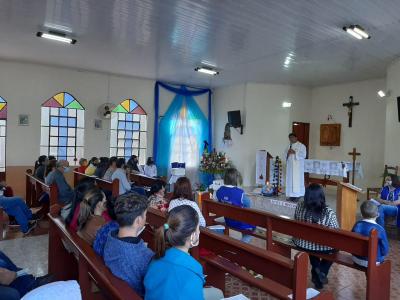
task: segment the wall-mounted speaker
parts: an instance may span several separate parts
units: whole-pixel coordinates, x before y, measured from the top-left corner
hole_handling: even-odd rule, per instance
[[[400,121],[400,97],[397,97],[397,103],[398,117],[399,123]]]
[[[241,117],[240,110],[235,110],[237,111],[228,111],[228,122],[231,127],[236,128],[241,128],[241,129],[240,133],[243,134],[243,126],[241,122]]]

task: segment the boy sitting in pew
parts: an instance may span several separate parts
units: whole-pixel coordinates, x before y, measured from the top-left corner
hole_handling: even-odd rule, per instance
[[[376,229],[378,233],[378,243],[377,264],[382,263],[384,259],[388,254],[389,250],[389,244],[385,230],[381,225],[377,224],[376,219],[378,216],[378,206],[371,201],[364,201],[360,208],[363,219],[357,222],[353,227],[352,231],[368,237],[372,229]],[[368,261],[366,257],[353,256],[353,261],[357,264],[368,268]]]
[[[119,225],[119,229],[110,232],[105,245],[103,258],[106,264],[114,275],[124,280],[139,294],[143,297],[144,291],[143,280],[148,268],[148,266],[154,254],[139,236],[145,227],[148,202],[147,198],[141,195],[134,193],[128,193],[118,197],[115,204],[114,209],[117,221]]]

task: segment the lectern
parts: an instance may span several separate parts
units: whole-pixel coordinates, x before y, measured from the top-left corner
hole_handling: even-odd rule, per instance
[[[354,225],[356,221],[357,205],[357,194],[363,190],[349,183],[339,182],[337,186],[337,206],[336,210],[339,222],[341,229],[348,230],[350,231]]]

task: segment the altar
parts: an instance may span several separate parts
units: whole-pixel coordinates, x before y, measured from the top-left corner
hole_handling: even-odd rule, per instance
[[[324,186],[329,185],[337,185],[337,181],[331,179],[331,176],[338,176],[339,181],[348,182],[350,181],[350,172],[353,172],[353,163],[344,161],[319,160],[315,159],[306,159],[304,165],[305,178],[305,182],[306,186],[310,183],[318,183]],[[362,166],[360,162],[355,162],[355,166],[354,173],[357,178],[363,178],[364,175]],[[321,178],[313,178],[309,177],[309,174],[322,175],[324,176]]]
[[[284,195],[280,196],[267,197],[260,194],[253,193],[249,192],[251,193],[246,193],[251,202],[251,208],[263,211],[283,217],[293,219],[294,217],[296,207],[297,203],[291,202],[286,200]]]

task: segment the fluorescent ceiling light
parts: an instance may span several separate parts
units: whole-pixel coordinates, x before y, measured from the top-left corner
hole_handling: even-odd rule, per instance
[[[364,30],[360,27],[361,26],[355,25],[353,29],[354,32],[362,36],[363,38],[368,39],[371,37],[367,34],[369,33],[364,32],[366,31]]]
[[[371,37],[361,26],[357,25],[350,25],[352,26],[344,27],[342,29],[352,36],[360,40],[364,38],[365,39],[370,39]]]
[[[203,73],[209,75],[215,75],[219,74],[219,72],[213,69],[206,67],[196,67],[195,70],[197,72]]]
[[[386,93],[384,91],[380,90],[376,93],[378,93],[378,96],[382,98],[386,96]]]
[[[74,44],[76,43],[76,40],[68,37],[67,38],[66,34],[58,32],[49,31],[48,33],[44,32],[37,32],[37,36],[40,37],[47,39],[48,39],[65,43]]]
[[[282,107],[285,108],[289,108],[293,105],[291,104],[293,103],[285,101],[282,103]]]

